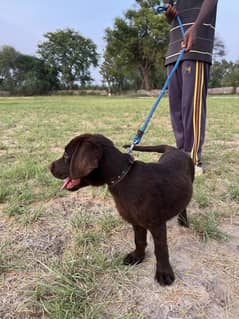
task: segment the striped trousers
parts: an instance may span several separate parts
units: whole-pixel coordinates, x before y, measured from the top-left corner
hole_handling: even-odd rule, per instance
[[[170,110],[172,125],[176,141],[177,148],[183,150],[191,155],[195,165],[201,165],[202,157],[202,148],[205,136],[206,120],[206,100],[210,67],[210,64],[204,62],[198,61],[185,60],[180,63],[179,67],[175,73],[169,84],[169,98]],[[174,65],[168,65],[168,73],[170,72]]]

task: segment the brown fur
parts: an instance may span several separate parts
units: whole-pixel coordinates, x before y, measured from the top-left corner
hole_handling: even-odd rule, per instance
[[[98,134],[84,134],[73,139],[65,148],[65,152],[63,157],[53,162],[50,167],[52,174],[57,178],[64,179],[68,177],[75,183],[68,185],[68,190],[74,191],[82,187],[90,185],[97,186],[107,184],[120,214],[125,220],[132,224],[135,235],[135,241],[136,249],[124,258],[124,264],[137,264],[143,261],[145,254],[147,229],[151,232],[154,242],[157,265],[155,278],[162,285],[170,285],[174,280],[174,274],[169,261],[166,225],[167,220],[177,215],[180,225],[188,226],[186,208],[192,196],[192,187],[194,176],[194,166],[192,161],[187,154],[172,147],[164,145],[148,147],[140,146],[135,146],[135,150],[144,151],[151,151],[163,153],[158,163],[146,163],[139,161],[135,161],[131,164],[131,155],[120,152],[110,140],[103,136]]]

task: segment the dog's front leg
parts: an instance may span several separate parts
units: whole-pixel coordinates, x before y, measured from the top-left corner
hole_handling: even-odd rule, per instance
[[[127,265],[131,265],[138,264],[142,262],[145,256],[145,249],[147,244],[146,240],[147,234],[147,230],[139,226],[135,225],[133,225],[134,232],[135,236],[135,241],[136,249],[132,252],[127,255],[126,256],[124,259],[124,264]]]
[[[152,234],[154,242],[155,250],[156,261],[157,261],[155,278],[159,283],[161,285],[171,285],[175,279],[173,271],[171,266],[169,262],[169,258],[167,242],[167,232],[166,223],[163,224],[158,226],[154,226],[149,230]]]

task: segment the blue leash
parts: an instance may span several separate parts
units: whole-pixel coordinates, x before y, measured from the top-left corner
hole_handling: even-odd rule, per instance
[[[173,68],[169,74],[158,97],[152,107],[144,123],[141,127],[137,132],[136,136],[133,138],[133,142],[129,149],[129,153],[131,153],[133,149],[134,145],[139,144],[142,138],[155,111],[161,99],[164,95],[168,87],[170,81],[178,67],[181,61],[185,51],[185,48],[181,49],[181,50],[176,62]],[[185,31],[180,17],[178,16],[177,15],[177,20],[179,25],[182,36],[184,38]],[[163,6],[159,6],[157,9],[157,13],[161,13],[167,10],[167,8]]]

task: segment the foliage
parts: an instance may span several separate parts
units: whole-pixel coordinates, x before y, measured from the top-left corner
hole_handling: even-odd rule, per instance
[[[227,61],[225,58],[226,53],[226,49],[224,44],[222,40],[217,36],[216,35],[214,43],[213,58],[213,63],[211,69],[210,79],[209,83],[209,87],[213,88],[231,86],[235,88],[239,85],[239,63],[237,62]]]
[[[135,10],[129,10],[125,13],[123,18],[116,18],[113,28],[105,30],[106,47],[104,53],[104,61],[100,68],[103,79],[103,84],[100,88],[109,87],[111,91],[120,92],[130,89],[149,89],[162,87],[166,77],[166,70],[164,66],[164,57],[168,44],[169,27],[163,15],[159,16],[155,11],[155,7],[160,4],[160,0],[136,0],[137,5]],[[71,29],[45,33],[46,40],[37,47],[40,58],[20,53],[11,46],[4,46],[0,48],[0,90],[4,90],[17,95],[35,95],[44,94],[57,89],[76,89],[79,83],[83,89],[92,88],[90,68],[98,65],[98,57],[95,44],[90,40]],[[223,41],[216,35],[214,45],[214,59],[211,69],[209,87],[239,86],[239,61],[235,62],[225,60],[226,50]]]
[[[217,61],[214,62],[211,69],[211,74],[210,78],[209,87],[224,87],[231,86],[235,88],[239,85],[239,60],[238,62],[234,62],[223,60],[221,62]]]
[[[7,46],[3,46],[0,51],[0,88],[12,91],[15,85],[14,75],[14,71],[16,68],[16,63],[18,56],[19,58],[20,53],[16,51],[13,47]]]
[[[155,84],[153,78],[163,66],[163,59],[168,43],[168,36],[169,26],[164,17],[156,15],[152,9],[156,4],[160,4],[160,1],[137,1],[139,8],[136,10],[128,10],[125,14],[124,18],[116,18],[113,29],[108,28],[105,32],[105,39],[107,43],[104,55],[104,62],[101,68],[101,73],[105,81],[111,86],[116,86],[123,88],[132,85],[136,87],[140,86],[146,89],[150,89]],[[139,80],[143,78],[143,83]],[[156,86],[159,87],[159,82]]]
[[[239,86],[239,61],[235,62],[237,63],[229,62],[227,62],[228,67],[225,73],[223,84],[226,86],[232,86],[235,88]]]
[[[17,91],[23,94],[27,95],[42,94],[57,88],[58,86],[58,81],[56,71],[55,69],[46,65],[44,61],[32,56],[24,55],[21,54],[17,60]]]
[[[67,88],[72,89],[75,87],[76,81],[80,82],[81,86],[84,86],[89,83],[92,79],[90,76],[89,68],[92,66],[97,66],[98,61],[98,56],[96,50],[96,46],[92,40],[85,38],[77,32],[71,29],[64,30],[59,30],[55,32],[49,32],[44,35],[46,41],[38,45],[38,52],[43,60],[52,67],[56,69],[59,77],[63,85]]]
[[[213,51],[213,57],[214,61],[218,61],[224,59],[226,54],[226,50],[224,42],[216,35],[215,37]]]
[[[7,90],[13,94],[19,94],[30,95],[43,94],[54,89],[58,88],[58,81],[56,75],[55,69],[48,66],[41,60],[33,56],[27,55],[22,54],[18,52],[13,48],[8,46],[4,46],[0,52],[0,85],[1,89]]]

